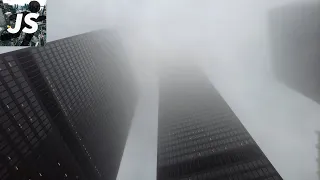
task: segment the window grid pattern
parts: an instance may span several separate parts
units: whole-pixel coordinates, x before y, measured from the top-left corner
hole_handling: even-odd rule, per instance
[[[245,128],[216,90],[211,86],[209,81],[204,81],[202,76],[191,77],[186,73],[184,77],[175,72],[172,77],[163,81],[160,79],[159,117],[158,128],[158,165],[157,180],[164,180],[178,179],[189,180],[206,180],[218,179],[239,180],[259,179],[283,180],[268,160]]]
[[[122,90],[117,87],[121,80],[117,75],[118,69],[113,61],[117,61],[117,57],[116,50],[112,50],[112,44],[108,44],[108,40],[89,34],[84,35],[51,43],[42,48],[32,50],[33,55],[46,81],[60,106],[70,125],[78,141],[82,145],[82,149],[95,168],[98,175],[102,177],[107,166],[120,162],[126,138],[126,134],[128,131],[130,119],[123,116],[126,112],[123,105],[120,100],[121,96],[118,91]],[[116,166],[113,168],[109,168],[108,171],[117,172]],[[118,138],[119,142],[114,141]],[[110,153],[110,156],[105,155]],[[110,159],[103,159],[108,157]],[[101,45],[101,48],[97,47]]]
[[[96,115],[96,109],[105,99],[105,94],[101,93],[101,91],[106,89],[101,79],[97,77],[95,66],[91,56],[92,52],[92,46],[93,40],[91,39],[85,39],[90,46],[85,46],[79,42],[68,40],[51,44],[51,47],[45,47],[45,49],[39,53],[34,55],[46,79],[62,109],[65,116],[67,116],[71,127],[79,140],[83,145],[83,149],[90,160],[92,159],[91,155],[85,142],[90,133],[94,132],[93,129],[101,122],[97,121],[91,121],[91,119],[98,119],[93,115]],[[101,175],[96,165],[94,165],[98,174]],[[78,118],[85,114],[87,118]],[[95,98],[100,96],[100,99]],[[83,52],[77,50],[81,49]]]
[[[0,91],[1,96],[0,109],[0,122],[1,126],[0,135],[0,153],[4,158],[5,163],[0,165],[0,179],[6,179],[9,175],[9,168],[18,170],[20,162],[31,153],[31,151],[37,147],[40,141],[44,140],[51,129],[51,125],[47,116],[41,107],[30,87],[19,68],[16,62],[12,56],[5,56],[0,58]]]
[[[123,63],[118,63],[120,48],[113,36],[107,37],[108,31],[96,31],[48,43],[45,47],[35,48],[29,48],[5,54],[0,57],[0,89],[1,93],[0,112],[0,179],[78,179],[100,179],[115,179],[117,174],[132,119],[132,112],[135,104],[127,99],[132,97],[123,97],[130,87],[125,80],[126,72],[121,70]],[[43,119],[47,116],[50,117],[51,125],[48,119]],[[43,136],[43,129],[47,130]],[[131,96],[136,94],[127,93]],[[25,129],[26,125],[30,126]]]
[[[212,171],[212,170],[195,174],[194,174],[190,177],[185,177],[180,179],[183,180],[188,180],[209,179],[207,180],[213,179],[217,179],[225,177],[229,177],[229,179],[236,180],[249,180],[253,179],[274,180],[281,180],[279,176],[277,176],[277,173],[275,169],[271,166],[270,165],[268,160],[262,158],[262,159],[234,165],[231,166],[226,168],[221,168],[214,171]]]

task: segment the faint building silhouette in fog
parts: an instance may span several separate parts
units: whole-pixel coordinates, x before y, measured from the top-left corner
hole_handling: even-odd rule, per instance
[[[269,32],[271,40],[272,61],[275,74],[279,80],[291,88],[296,90],[308,97],[320,103],[320,19],[319,21],[320,13],[320,3],[296,3],[287,5],[271,10],[269,14]]]

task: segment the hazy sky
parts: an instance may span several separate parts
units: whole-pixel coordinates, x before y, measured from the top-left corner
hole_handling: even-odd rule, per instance
[[[277,82],[272,73],[270,48],[267,21],[267,14],[270,9],[286,4],[294,3],[294,1],[269,1],[249,0],[228,2],[224,1],[204,1],[179,0],[175,1],[154,1],[146,3],[140,2],[127,4],[123,11],[133,15],[122,21],[127,23],[129,27],[122,26],[127,35],[125,39],[132,54],[140,71],[148,75],[142,78],[146,93],[141,100],[130,135],[119,174],[117,180],[144,179],[142,180],[155,179],[156,171],[157,100],[151,97],[157,95],[156,90],[152,93],[149,91],[157,89],[155,81],[147,72],[154,66],[153,61],[180,60],[194,58],[202,64],[209,77],[273,164],[284,179],[297,180],[316,180],[316,140],[315,129],[320,128],[320,109],[319,105]]]
[[[127,144],[117,180],[155,180],[156,174],[157,117],[157,84],[154,72],[156,62],[161,61],[182,60],[188,58],[193,58],[203,66],[210,79],[214,84],[284,179],[291,180],[316,180],[316,150],[315,145],[317,140],[314,131],[320,128],[320,108],[318,104],[279,83],[273,76],[272,71],[268,29],[267,24],[267,14],[270,9],[286,4],[297,2],[307,2],[307,0],[244,0],[240,1],[206,0],[199,1],[191,0],[110,0],[106,1],[100,0],[72,0],[68,1],[58,0],[48,1],[48,40],[54,40],[104,27],[110,27],[117,28],[123,39],[125,47],[139,75],[142,88],[142,96],[139,103]],[[18,48],[0,48],[2,52],[10,51]]]

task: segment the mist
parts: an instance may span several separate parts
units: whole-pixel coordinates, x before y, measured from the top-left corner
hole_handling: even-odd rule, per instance
[[[280,83],[274,75],[272,61],[274,57],[271,50],[272,46],[269,29],[269,12],[275,8],[300,2],[309,3],[305,1],[257,1],[251,0],[227,2],[223,1],[178,1],[171,1],[151,2],[126,4],[127,9],[122,11],[131,14],[126,18],[122,17],[127,24],[116,24],[122,32],[123,38],[137,71],[141,76],[141,80],[145,96],[141,98],[139,106],[130,134],[120,170],[118,176],[118,180],[140,179],[147,180],[156,178],[157,122],[157,79],[154,72],[158,64],[184,63],[183,61],[191,59],[204,69],[211,81],[234,111],[280,174],[284,179],[297,180],[305,179],[316,180],[317,166],[316,162],[317,152],[315,146],[317,142],[315,130],[320,128],[320,124],[318,120],[320,116],[318,104]]]
[[[125,150],[118,176],[118,180],[156,180],[158,101],[157,78],[156,71],[158,64],[182,63],[187,59],[191,59],[203,68],[208,77],[234,111],[283,178],[290,180],[316,180],[317,165],[316,160],[317,154],[315,146],[317,140],[314,131],[320,128],[320,108],[318,104],[282,84],[274,76],[272,62],[273,57],[271,51],[270,34],[268,26],[268,12],[274,8],[288,4],[299,2],[307,3],[307,0],[244,0],[240,1],[204,0],[200,1],[188,0],[163,1],[130,0],[94,0],[88,1],[82,0],[56,1],[48,1],[48,41],[50,41],[102,28],[114,29],[119,33],[127,55],[137,74],[141,91],[141,96]],[[19,48],[0,48],[1,52],[8,52]]]

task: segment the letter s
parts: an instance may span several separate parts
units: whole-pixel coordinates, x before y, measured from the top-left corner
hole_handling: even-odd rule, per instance
[[[11,27],[7,29],[9,33],[15,34],[16,33],[20,30],[21,26],[22,18],[23,18],[23,14],[17,14],[16,19],[16,21],[14,29],[11,28]]]
[[[25,20],[26,24],[30,25],[31,27],[30,29],[26,27],[22,30],[24,32],[30,34],[35,33],[38,29],[38,24],[30,19],[33,18],[37,19],[39,16],[39,14],[37,13],[30,13],[25,16]]]

